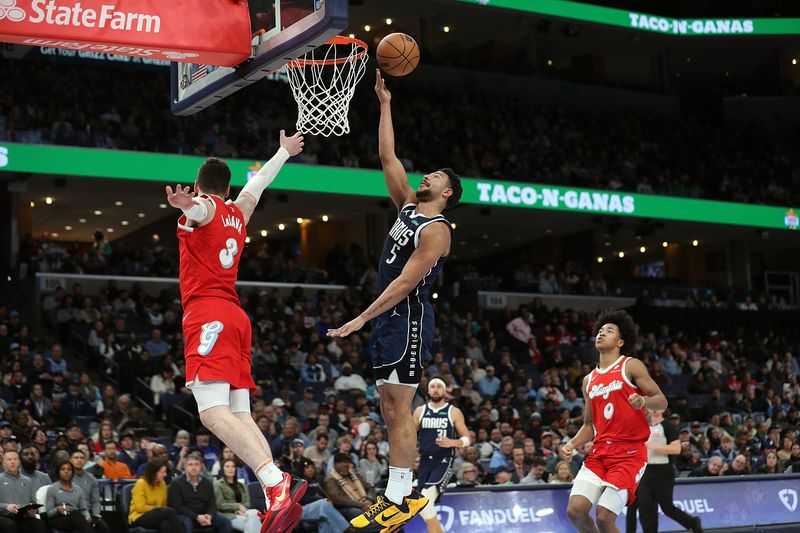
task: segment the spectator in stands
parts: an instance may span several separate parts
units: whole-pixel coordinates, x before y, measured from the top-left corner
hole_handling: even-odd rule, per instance
[[[330,458],[331,454],[328,448],[329,444],[329,439],[326,433],[317,432],[314,446],[305,449],[304,456],[314,462],[315,466],[319,472],[324,472],[326,464]]]
[[[170,461],[174,466],[177,471],[182,472],[184,467],[185,458],[189,452],[190,438],[189,432],[185,430],[179,430],[176,434],[175,440],[169,451],[169,457]]]
[[[54,396],[52,399],[52,406],[49,412],[44,416],[43,424],[49,428],[58,428],[67,426],[70,422],[70,417],[63,409],[63,402],[61,396]]]
[[[765,459],[764,464],[759,467],[756,471],[757,474],[778,474],[783,473],[783,469],[781,467],[781,463],[776,452],[774,450],[770,450],[765,453]]]
[[[195,526],[206,527],[211,527],[218,533],[230,533],[232,529],[230,520],[221,515],[217,511],[213,485],[211,481],[200,475],[203,466],[202,457],[198,454],[192,453],[185,460],[185,475],[178,477],[171,482],[168,489],[168,502],[177,514],[185,533],[193,533]]]
[[[317,417],[317,426],[306,435],[311,441],[315,441],[318,434],[323,433],[327,435],[330,442],[335,442],[338,437],[338,432],[334,429],[330,427],[330,414],[326,412],[320,412]]]
[[[176,392],[175,382],[174,381],[175,377],[173,368],[170,366],[166,366],[162,368],[161,373],[153,375],[150,381],[150,386],[153,392],[155,407],[160,405],[162,395],[167,394],[172,394]]]
[[[500,379],[494,375],[495,369],[493,365],[487,365],[486,370],[485,368],[486,373],[485,377],[478,381],[477,388],[483,399],[486,399],[494,397],[500,389],[501,383]]]
[[[349,392],[354,391],[363,394],[367,392],[367,385],[363,378],[358,374],[353,373],[353,369],[351,363],[344,363],[341,368],[341,376],[337,378],[333,385],[335,389],[340,392]]]
[[[513,456],[512,456],[514,445],[513,437],[505,436],[502,439],[499,449],[494,452],[491,458],[489,469],[493,472],[495,472],[502,466],[506,466],[512,469],[513,474]]]
[[[64,462],[58,466],[56,471],[58,476],[54,483],[47,488],[45,503],[45,512],[48,518],[48,525],[63,531],[86,533],[92,533],[91,520],[88,499],[79,486],[73,484],[74,468],[70,462]]]
[[[303,395],[304,393],[303,399],[294,404],[295,412],[297,416],[303,419],[308,418],[309,412],[319,410],[319,402],[314,401],[315,391],[313,387],[305,387]]]
[[[63,357],[63,350],[61,345],[56,343],[51,346],[51,355],[49,359],[50,373],[52,374],[61,373],[65,379],[70,379],[69,367],[67,362]]]
[[[736,457],[736,452],[733,448],[733,442],[731,438],[727,436],[720,438],[720,447],[713,452],[712,456],[716,456],[721,458],[726,464],[730,465]]]
[[[536,457],[533,461],[532,467],[527,475],[519,481],[519,484],[525,485],[532,484],[542,484],[547,483],[548,477],[545,468],[545,461],[540,457]]]
[[[690,477],[710,477],[721,476],[727,471],[728,465],[718,456],[712,456],[706,463],[698,469],[693,471],[690,475]]]
[[[512,453],[512,467],[514,471],[512,478],[515,484],[519,483],[521,479],[525,478],[529,471],[530,467],[525,462],[525,453],[523,447],[519,446],[514,446]]]
[[[102,519],[101,510],[102,512],[101,499],[99,489],[99,485],[95,476],[89,472],[84,471],[84,467],[86,463],[86,456],[83,450],[77,449],[71,453],[70,462],[74,468],[74,476],[72,480],[73,484],[81,489],[88,501],[88,508],[90,516],[90,520],[95,532],[104,533],[112,533],[107,524]]]
[[[335,507],[344,515],[346,519],[351,520],[367,510],[375,502],[375,495],[373,487],[364,480],[356,471],[354,463],[349,454],[345,453],[337,453],[333,458],[333,467],[323,482],[323,490]]]
[[[152,425],[143,418],[143,409],[137,405],[134,405],[130,407],[127,419],[119,427],[119,433],[132,432],[140,432],[146,435],[150,435],[156,433]]]
[[[167,467],[164,461],[151,461],[143,476],[137,481],[133,488],[128,518],[128,522],[131,526],[155,529],[160,533],[179,533],[184,529],[175,510],[168,505],[168,493],[165,479],[167,472]]]
[[[273,457],[281,457],[289,454],[291,442],[297,438],[301,439],[305,444],[305,440],[300,432],[300,428],[297,420],[293,417],[288,417],[283,426],[281,435],[273,440],[270,444]]]
[[[317,353],[310,353],[306,358],[304,363],[300,370],[301,381],[308,383],[323,383],[326,381],[327,377],[324,366],[319,363]]]
[[[800,473],[800,443],[795,442],[792,446],[790,456],[787,460],[783,462],[783,467],[786,472],[796,473]]]
[[[41,383],[36,383],[32,386],[30,399],[27,403],[32,410],[32,414],[35,419],[39,421],[43,420],[45,415],[52,407],[52,402],[44,393],[44,389]]]
[[[304,479],[309,485],[306,493],[300,502],[303,508],[302,520],[311,522],[317,525],[319,533],[341,533],[349,528],[349,524],[328,499],[317,480],[317,471],[313,461],[303,457],[293,465],[293,474]]]
[[[40,470],[40,461],[41,457],[37,448],[31,444],[23,447],[21,451],[21,459],[20,468],[21,474],[31,479],[34,486],[34,494],[43,486],[50,485],[52,481],[49,476]]]
[[[151,332],[151,337],[144,345],[144,349],[149,353],[151,357],[160,358],[164,356],[169,352],[171,347],[170,344],[163,340],[160,329],[154,328]]]
[[[205,468],[206,470],[210,470],[216,462],[220,461],[221,455],[221,450],[215,445],[211,443],[211,435],[208,429],[201,427],[195,433],[196,443],[195,447],[199,450],[203,457]]]
[[[163,444],[152,442],[147,447],[145,456],[146,460],[140,464],[137,474],[140,478],[144,474],[149,464],[154,461],[166,463],[167,468],[167,473],[165,479],[165,481],[168,485],[177,473],[175,468],[169,459],[168,450]]]
[[[117,441],[118,436],[111,422],[105,419],[101,424],[97,432],[92,436],[93,448],[95,453],[100,453],[104,451],[106,442],[111,441]]]
[[[750,461],[746,455],[742,454],[738,454],[733,460],[730,464],[730,466],[723,475],[745,475],[750,473],[751,466]]]
[[[70,381],[68,385],[68,391],[63,400],[63,405],[65,413],[72,418],[90,416],[94,415],[96,411],[86,400],[84,396],[81,393],[81,387],[79,382],[75,381]]]
[[[112,440],[107,442],[105,446],[105,452],[103,460],[99,464],[103,472],[105,478],[114,480],[125,479],[129,479],[133,477],[129,469],[127,464],[119,460],[117,453],[117,442]]]
[[[511,467],[506,466],[502,466],[495,472],[493,482],[489,484],[500,486],[513,485],[513,471]]]
[[[472,462],[464,461],[459,467],[456,472],[456,486],[461,487],[476,487],[479,483],[477,467]]]
[[[19,453],[12,451],[5,451],[2,457],[3,471],[0,475],[0,528],[4,531],[18,531],[22,533],[46,533],[47,528],[44,522],[36,518],[37,510],[34,506],[20,511],[20,509],[36,502],[35,494],[32,483],[25,477],[20,474],[20,462]]]
[[[365,440],[363,446],[363,451],[361,459],[359,461],[358,472],[369,484],[374,485],[379,481],[388,475],[388,463],[386,459],[378,453],[378,448],[376,444],[369,440]]]
[[[248,488],[238,480],[236,460],[230,458],[222,461],[219,479],[215,480],[213,484],[216,506],[220,515],[230,520],[233,529],[247,533],[259,533],[261,528],[261,521],[258,515],[258,511],[250,508],[250,500]]]
[[[573,474],[571,469],[570,464],[565,461],[559,461],[556,465],[555,469],[550,479],[549,483],[571,483],[573,480]]]
[[[141,460],[139,452],[134,446],[135,442],[135,434],[131,429],[121,434],[118,441],[120,448],[117,455],[118,460],[126,464],[131,473],[137,473]]]

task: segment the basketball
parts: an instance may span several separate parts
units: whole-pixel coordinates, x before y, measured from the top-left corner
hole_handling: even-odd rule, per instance
[[[409,35],[402,33],[391,33],[382,39],[377,48],[376,54],[379,67],[387,74],[396,77],[404,76],[412,72],[418,64],[420,56],[420,51],[417,42]]]

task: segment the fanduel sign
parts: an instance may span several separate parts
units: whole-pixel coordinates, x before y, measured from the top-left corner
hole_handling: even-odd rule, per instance
[[[445,493],[435,508],[446,533],[496,533],[501,530],[505,533],[530,532],[574,532],[566,513],[570,487],[564,486],[519,486],[521,490],[499,491],[478,490],[471,492]],[[787,475],[758,479],[723,478],[696,482],[678,482],[675,487],[673,501],[677,507],[701,518],[704,528],[710,529],[735,527],[744,525],[759,526],[800,523],[800,512],[796,487],[800,484],[800,476]],[[658,532],[686,531],[679,525],[660,513]],[[417,516],[404,529],[409,533],[425,533],[427,529],[423,520]],[[618,517],[617,526],[624,531],[626,518],[624,512]],[[732,494],[746,495],[746,498],[731,498]],[[642,531],[637,523],[637,531]]]
[[[602,213],[612,213],[633,214],[636,209],[634,196],[616,193],[584,191],[567,189],[527,186],[482,182],[478,181],[476,185],[479,193],[479,202],[484,203],[506,205],[513,205],[538,206],[546,208],[588,211]]]
[[[150,57],[212,65],[235,66],[247,59],[251,51],[251,41],[249,11],[246,2],[232,2],[228,0],[171,0],[167,2],[159,0],[47,0],[0,0],[0,41],[35,46],[51,47],[141,57]],[[214,31],[208,32],[208,20],[214,20]]]

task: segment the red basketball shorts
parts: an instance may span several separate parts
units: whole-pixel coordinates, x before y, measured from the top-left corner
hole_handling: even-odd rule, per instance
[[[223,381],[230,384],[231,389],[256,389],[251,372],[251,324],[245,312],[238,304],[218,298],[204,298],[192,301],[185,310],[183,320],[183,331],[185,343],[186,379],[188,384],[197,379],[203,382],[214,381]]]

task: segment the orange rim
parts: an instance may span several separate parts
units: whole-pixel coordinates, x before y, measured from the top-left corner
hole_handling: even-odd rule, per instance
[[[339,35],[334,37],[324,44],[331,46],[352,44],[360,47],[362,50],[355,55],[342,58],[330,59],[315,59],[295,58],[287,63],[287,67],[293,68],[300,67],[305,67],[311,65],[339,65],[358,60],[364,57],[367,53],[368,49],[368,45],[362,40]]]

